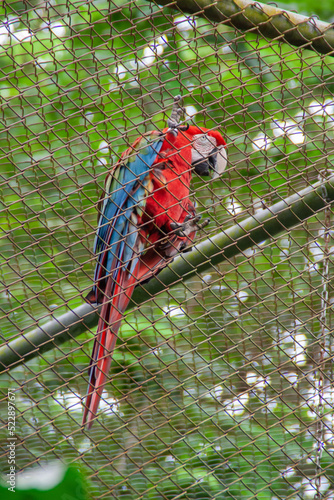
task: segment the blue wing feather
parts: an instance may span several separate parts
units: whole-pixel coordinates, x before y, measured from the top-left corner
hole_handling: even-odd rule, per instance
[[[138,234],[131,218],[135,208],[145,197],[149,179],[148,173],[156,159],[163,143],[162,139],[149,143],[148,137],[143,137],[136,147],[142,152],[120,161],[113,171],[110,181],[106,187],[106,196],[103,202],[94,246],[94,250],[98,257],[95,273],[95,281],[108,276],[114,270],[114,279],[119,268],[123,263],[131,261]],[[130,273],[139,257],[135,257],[131,263]],[[97,299],[97,289],[95,284],[93,291]]]

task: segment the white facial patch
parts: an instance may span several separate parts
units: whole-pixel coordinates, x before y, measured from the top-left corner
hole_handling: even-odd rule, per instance
[[[215,138],[204,134],[198,134],[194,136],[194,140],[192,144],[192,162],[193,164],[206,158],[210,155],[211,151],[216,147],[217,143]]]
[[[217,149],[217,142],[215,138],[206,134],[198,134],[194,136],[194,140],[192,146],[192,164],[202,161],[210,156],[211,152],[216,148],[216,162],[213,175],[212,176],[213,179],[218,178],[222,174],[226,167],[227,163],[227,155],[226,150],[224,146],[219,146]]]

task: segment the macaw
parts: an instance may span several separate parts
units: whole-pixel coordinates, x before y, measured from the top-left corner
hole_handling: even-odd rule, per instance
[[[190,184],[193,169],[200,175],[207,175],[212,171],[214,177],[218,177],[225,168],[227,159],[224,140],[219,132],[193,126],[180,126],[176,121],[168,120],[169,127],[160,132],[156,131],[146,133],[124,152],[118,162],[107,175],[105,183],[105,192],[99,203],[99,218],[94,250],[97,256],[95,275],[95,285],[85,300],[89,302],[102,304],[89,370],[89,383],[82,424],[90,428],[95,418],[102,392],[106,382],[118,333],[122,318],[136,285],[149,279],[169,263],[177,253],[181,251],[191,243],[200,224],[193,205],[189,198]]]

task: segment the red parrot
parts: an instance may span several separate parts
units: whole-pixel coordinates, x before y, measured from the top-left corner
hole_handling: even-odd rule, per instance
[[[211,170],[216,178],[225,170],[226,160],[225,142],[219,132],[193,126],[179,126],[177,120],[173,122],[173,117],[168,122],[169,126],[160,133],[156,131],[146,133],[124,152],[118,162],[107,175],[104,194],[99,203],[99,220],[94,250],[97,255],[97,263],[95,273],[95,285],[86,298],[90,303],[102,303],[101,311],[89,369],[89,383],[82,424],[90,428],[95,418],[102,392],[108,376],[120,324],[135,287],[139,283],[150,278],[169,263],[176,254],[187,246],[193,239],[199,226],[194,206],[189,199],[190,183],[193,169],[200,175],[208,175]]]

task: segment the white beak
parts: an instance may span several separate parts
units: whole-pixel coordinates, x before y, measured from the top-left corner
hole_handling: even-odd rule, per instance
[[[214,169],[214,173],[211,179],[215,179],[219,177],[224,171],[226,167],[227,163],[227,154],[226,150],[224,146],[220,146],[218,149],[216,156],[216,160]]]

